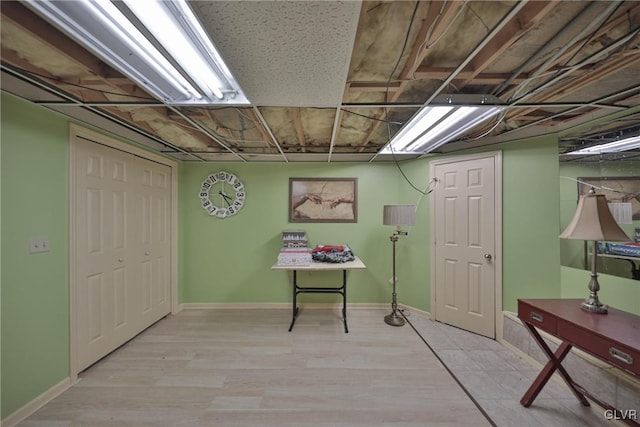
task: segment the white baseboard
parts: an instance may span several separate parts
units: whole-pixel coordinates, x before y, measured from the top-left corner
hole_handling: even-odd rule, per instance
[[[275,308],[280,309],[287,308],[291,309],[291,304],[283,303],[216,303],[213,302],[209,303],[183,303],[182,306],[184,310],[199,309],[260,309],[258,308],[267,309],[273,309]]]
[[[431,319],[431,317],[430,312],[422,310],[419,309],[414,307],[402,304],[398,304],[399,308],[410,312],[410,313],[418,315],[427,318],[427,319]],[[388,304],[385,305],[388,306]]]
[[[8,416],[0,422],[1,427],[13,427],[34,413],[39,409],[71,387],[72,385],[70,378],[66,378],[49,389]]]
[[[181,304],[182,308],[186,310],[193,309],[284,309],[291,310],[292,306],[292,302],[280,303],[185,303]],[[390,305],[386,303],[347,303],[347,310],[358,309],[379,309],[386,308]],[[342,308],[342,303],[299,303],[298,306],[307,309],[327,309]]]

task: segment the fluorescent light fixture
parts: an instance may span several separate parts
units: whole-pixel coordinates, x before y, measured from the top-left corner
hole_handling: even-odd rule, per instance
[[[419,154],[431,152],[446,143],[452,141],[498,114],[503,110],[504,106],[499,105],[499,99],[485,95],[459,97],[452,95],[444,102],[431,104],[422,107],[411,119],[392,139],[380,153],[387,154],[393,153],[404,154]]]
[[[248,100],[199,21],[185,0],[127,0],[120,2],[105,0],[71,1],[42,1],[28,0],[28,5],[110,65],[121,72],[163,102],[174,105],[211,104],[250,104]],[[151,34],[151,39],[144,34]],[[139,29],[140,22],[144,27]]]
[[[640,135],[627,138],[621,140],[589,147],[570,152],[563,153],[567,155],[584,155],[605,153],[620,152],[640,148]]]

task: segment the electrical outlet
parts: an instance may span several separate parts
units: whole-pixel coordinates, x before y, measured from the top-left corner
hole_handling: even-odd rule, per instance
[[[31,254],[35,253],[48,252],[49,250],[49,238],[45,236],[43,237],[36,237],[30,238],[29,243],[29,253]]]

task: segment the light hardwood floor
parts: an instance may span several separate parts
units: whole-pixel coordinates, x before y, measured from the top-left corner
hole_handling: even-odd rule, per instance
[[[504,426],[528,426],[607,425],[594,408],[582,408],[563,387],[553,384],[543,390],[539,401],[552,406],[519,407],[517,402],[535,374],[535,370],[496,342],[415,316],[409,317],[416,330],[409,325],[399,328],[387,326],[383,320],[386,310],[349,309],[349,334],[344,333],[338,310],[303,309],[292,332],[287,332],[291,311],[276,309],[228,310],[187,310],[162,320],[82,374],[78,383],[21,423],[20,427],[109,426],[324,427],[351,427]],[[443,365],[440,360],[450,366],[451,374]],[[439,355],[434,354],[421,335]]]
[[[520,400],[540,372],[541,367],[532,365],[498,342],[439,322],[435,322],[421,316],[409,316],[410,323],[452,374],[479,405],[496,426],[512,427],[612,427],[625,425],[621,422],[607,419],[604,409],[594,404],[588,407],[582,406],[557,374],[550,380],[530,407],[526,408],[521,405]]]

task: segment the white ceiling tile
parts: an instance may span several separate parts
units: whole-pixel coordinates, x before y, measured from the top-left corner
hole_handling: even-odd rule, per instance
[[[357,1],[228,1],[201,2],[192,2],[194,7],[250,101],[257,106],[335,107],[341,102],[357,27],[361,4]]]

